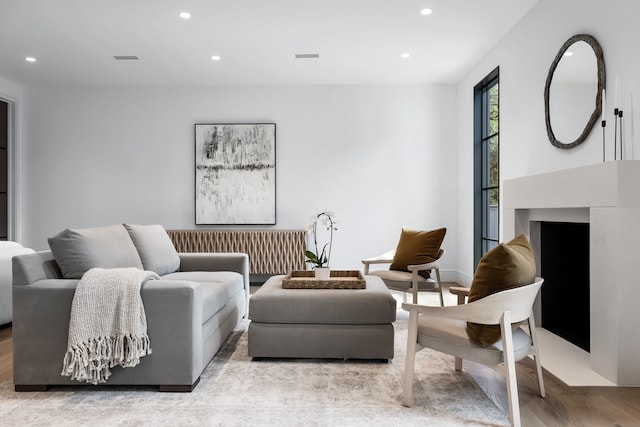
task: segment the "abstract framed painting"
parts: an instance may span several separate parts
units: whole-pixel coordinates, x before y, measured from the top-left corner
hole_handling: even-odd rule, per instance
[[[275,123],[260,123],[256,124],[195,124],[195,155],[196,195],[195,199],[196,225],[274,225],[276,221],[276,184],[275,163],[276,127]]]

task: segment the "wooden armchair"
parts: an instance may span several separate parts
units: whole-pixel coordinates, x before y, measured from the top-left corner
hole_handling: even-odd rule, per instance
[[[376,275],[381,278],[387,287],[392,290],[403,292],[413,295],[413,303],[418,304],[418,292],[428,291],[433,292],[439,292],[441,306],[444,306],[444,301],[439,269],[440,267],[440,261],[444,256],[446,251],[441,248],[435,261],[423,264],[406,266],[410,272],[395,270],[382,270],[370,271],[370,265],[379,264],[391,264],[393,260],[395,251],[393,250],[372,258],[365,259],[361,260],[364,265],[364,274]],[[431,277],[426,278],[419,274],[422,271],[431,271]]]
[[[520,416],[515,363],[530,354],[534,355],[537,371],[539,392],[543,398],[545,394],[534,320],[532,310],[533,304],[543,282],[542,278],[536,278],[535,283],[498,292],[465,305],[464,300],[468,293],[468,288],[450,288],[451,293],[458,295],[460,305],[444,307],[432,307],[404,303],[402,308],[410,312],[405,371],[403,383],[403,405],[412,406],[413,378],[415,355],[418,351],[428,347],[455,356],[455,370],[461,371],[463,358],[487,365],[506,364],[507,387],[510,419],[513,426],[520,426]],[[500,324],[501,340],[487,347],[483,347],[470,341],[466,332],[466,322],[489,325]],[[512,332],[512,325],[528,320],[528,334],[519,326]]]

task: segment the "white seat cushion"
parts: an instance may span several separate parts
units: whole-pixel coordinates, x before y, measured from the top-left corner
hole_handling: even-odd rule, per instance
[[[495,365],[503,362],[502,347],[502,340],[485,348],[470,341],[466,331],[466,322],[458,320],[425,315],[420,315],[418,323],[418,342],[423,346],[431,348],[469,360],[488,365]],[[531,345],[531,337],[521,328],[517,328],[513,333],[515,360],[519,360],[526,356]]]
[[[381,278],[389,289],[405,291],[411,288],[412,280],[412,273],[398,270],[378,270],[368,273]],[[418,274],[418,289],[427,291],[437,289],[437,283],[433,278],[426,279]]]

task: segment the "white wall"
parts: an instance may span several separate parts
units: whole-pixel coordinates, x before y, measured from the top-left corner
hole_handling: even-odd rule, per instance
[[[379,254],[395,246],[402,226],[425,229],[446,226],[449,230],[445,243],[449,254],[443,268],[455,268],[456,201],[455,86],[307,86],[208,88],[111,88],[25,87],[25,129],[23,143],[24,166],[22,172],[25,207],[21,222],[24,244],[37,249],[47,249],[46,238],[67,227],[83,227],[125,222],[162,224],[167,228],[194,229],[194,123],[239,122],[275,122],[277,126],[277,225],[279,229],[303,229],[317,210],[329,209],[336,213],[339,230],[335,233],[332,268],[361,268],[360,258]]]
[[[631,143],[631,129],[638,126],[637,112],[640,93],[640,55],[633,45],[640,37],[640,27],[637,22],[640,11],[640,2],[625,0],[611,0],[606,2],[594,0],[541,0],[458,85],[457,98],[458,140],[458,219],[457,266],[460,282],[468,281],[473,273],[473,174],[473,87],[495,67],[500,65],[500,84],[501,180],[602,162],[602,135],[600,127],[594,130],[587,141],[577,147],[567,150],[555,148],[549,143],[545,129],[543,92],[548,70],[562,44],[573,35],[584,33],[593,35],[603,47],[607,76],[608,121],[607,142],[613,144],[613,108],[615,75],[619,76],[622,82],[619,103],[625,114],[625,139]],[[640,158],[639,141],[633,141],[635,158]],[[636,104],[634,114],[630,100],[632,95]]]
[[[501,180],[600,162],[602,157],[601,132],[597,128],[585,143],[571,150],[556,149],[548,142],[544,122],[543,90],[548,69],[561,45],[573,34],[586,33],[595,36],[603,47],[608,78],[608,144],[613,142],[612,109],[615,75],[622,81],[620,106],[625,109],[625,140],[632,141],[631,129],[639,125],[629,101],[640,97],[640,55],[632,43],[640,38],[640,27],[635,22],[640,14],[640,3],[627,0],[542,0],[455,86],[311,86],[220,88],[20,88],[0,79],[0,94],[9,94],[19,99],[22,107],[21,163],[18,235],[25,244],[40,249],[46,248],[46,238],[62,229],[119,222],[162,223],[169,228],[194,228],[193,124],[199,122],[277,122],[277,228],[303,228],[317,209],[332,209],[340,221],[334,247],[334,267],[354,267],[361,257],[380,252],[395,244],[401,225],[418,228],[448,226],[446,269],[457,269],[459,282],[468,283],[473,273],[473,133],[472,112],[473,86],[496,67],[500,66],[501,100]],[[640,158],[640,147],[633,143],[634,158]]]
[[[22,89],[21,86],[0,77],[0,97],[10,100],[14,101],[17,99],[19,99],[22,93]]]

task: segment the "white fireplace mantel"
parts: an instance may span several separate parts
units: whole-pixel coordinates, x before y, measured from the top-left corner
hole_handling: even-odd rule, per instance
[[[535,252],[539,252],[539,228],[535,224],[540,221],[590,222],[590,362],[592,370],[618,385],[640,385],[640,267],[640,161],[610,161],[604,163],[506,180],[503,184],[503,240],[507,241],[523,232],[529,237]]]

